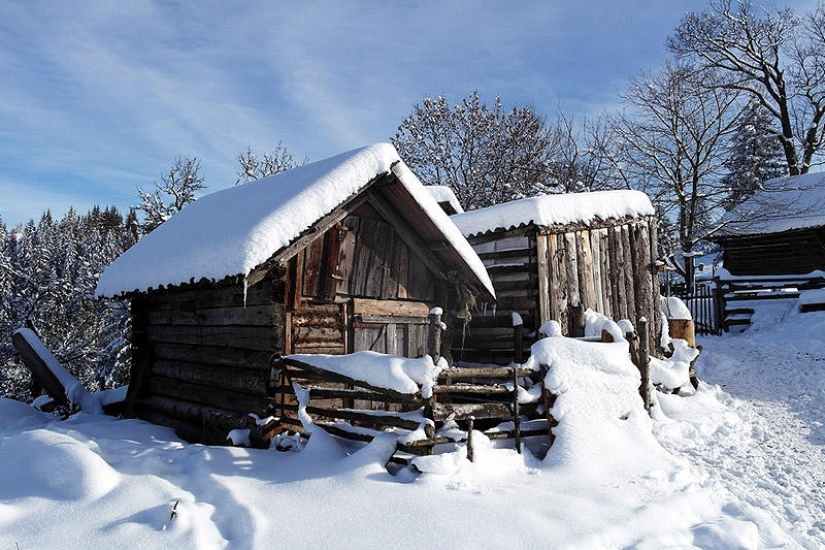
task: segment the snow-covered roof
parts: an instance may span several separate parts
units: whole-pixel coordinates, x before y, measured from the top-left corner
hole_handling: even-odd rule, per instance
[[[455,213],[463,213],[464,210],[452,189],[448,186],[432,185],[428,185],[426,188],[428,192],[432,195],[439,204],[446,203],[453,209]]]
[[[655,214],[651,201],[643,192],[631,190],[604,191],[551,195],[543,195],[509,202],[452,216],[451,218],[467,237],[499,229],[508,229],[531,224],[543,227],[575,223],[589,225],[598,220],[604,220],[651,215]]]
[[[825,171],[796,176],[787,176],[766,181],[762,189],[723,216],[722,221],[727,225],[720,231],[719,236],[748,235],[775,233],[797,229],[825,226]]]
[[[421,209],[439,237],[448,242],[456,252],[452,257],[465,263],[480,284],[494,296],[492,284],[483,264],[458,229],[416,177],[404,164],[391,144],[381,143],[359,149],[246,184],[219,191],[203,197],[188,206],[141,240],[109,266],[99,280],[97,295],[112,296],[133,291],[143,291],[163,285],[175,285],[202,279],[217,280],[236,275],[245,276],[287,246],[318,221],[364,189],[379,177],[392,172]]]

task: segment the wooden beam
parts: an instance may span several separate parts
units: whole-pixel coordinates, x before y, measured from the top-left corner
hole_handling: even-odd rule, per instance
[[[429,314],[430,308],[426,303],[409,301],[393,300],[384,300],[360,298],[352,298],[353,315],[413,317],[426,319]]]

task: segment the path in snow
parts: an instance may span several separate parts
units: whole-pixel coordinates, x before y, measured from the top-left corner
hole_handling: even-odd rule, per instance
[[[801,337],[786,328],[774,325],[767,328],[756,327],[742,334],[703,338],[701,342],[705,350],[698,366],[700,378],[707,383],[720,385],[724,393],[713,387],[704,387],[728,407],[726,411],[720,410],[714,418],[694,418],[696,444],[691,448],[683,448],[690,439],[665,439],[665,445],[682,451],[740,501],[745,503],[743,510],[725,510],[732,515],[752,518],[764,513],[773,517],[805,548],[825,548],[825,401],[825,344],[813,330],[813,338]],[[674,403],[669,398],[661,404],[669,415],[681,416],[690,414],[691,405],[674,404],[680,411],[668,410]],[[798,318],[800,314],[785,312]],[[798,332],[801,324],[793,324]],[[702,399],[701,391],[695,397]]]

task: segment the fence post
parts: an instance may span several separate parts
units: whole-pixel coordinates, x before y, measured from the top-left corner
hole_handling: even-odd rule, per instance
[[[440,356],[441,343],[442,321],[442,309],[439,307],[433,307],[428,317],[429,321],[427,345],[427,352],[435,363],[439,362]]]
[[[721,335],[726,329],[724,322],[724,312],[726,308],[723,288],[721,277],[714,277],[715,287],[713,295],[714,313],[716,324],[716,334]]]
[[[474,416],[470,416],[468,420],[467,443],[467,457],[469,461],[473,462],[474,458],[473,439],[474,422],[475,418]]]
[[[520,410],[518,398],[518,391],[519,387],[518,380],[518,368],[516,365],[513,369],[513,397],[514,419],[515,441],[516,451],[521,455],[521,440],[520,417]]]
[[[517,313],[513,313],[513,320],[514,354],[514,362],[521,365],[524,361],[523,356],[523,323],[521,318]]]
[[[641,377],[640,393],[643,401],[645,410],[649,412],[651,408],[651,401],[649,389],[650,384],[649,371],[648,338],[648,322],[645,317],[641,317],[638,322],[639,328],[639,366]]]

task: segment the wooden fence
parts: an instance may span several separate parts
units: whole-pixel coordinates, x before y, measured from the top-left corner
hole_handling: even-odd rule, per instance
[[[769,300],[777,300],[798,299],[801,291],[825,288],[825,277],[815,272],[814,274],[800,275],[747,277],[733,276],[715,279],[717,296],[719,301],[722,320],[721,324],[725,331],[729,331],[732,327],[750,325],[752,316],[755,311],[755,307],[759,302]]]
[[[521,367],[455,367],[442,370],[430,396],[425,397],[421,391],[409,394],[375,386],[310,364],[287,356],[279,359],[277,366],[280,370],[282,396],[287,396],[294,383],[309,393],[305,409],[319,427],[336,436],[355,441],[368,442],[381,432],[394,431],[400,435],[397,451],[414,455],[429,455],[435,452],[436,446],[464,442],[474,428],[493,440],[512,439],[517,450],[521,451],[523,437],[548,436],[547,449],[552,441],[552,428],[557,424],[549,412],[556,398],[542,386],[546,370],[535,371]],[[299,426],[297,399],[283,398],[273,406],[283,423]],[[529,403],[519,403],[519,391],[537,384],[542,385],[541,400]],[[447,433],[440,429],[448,422],[454,422],[458,428]]]

